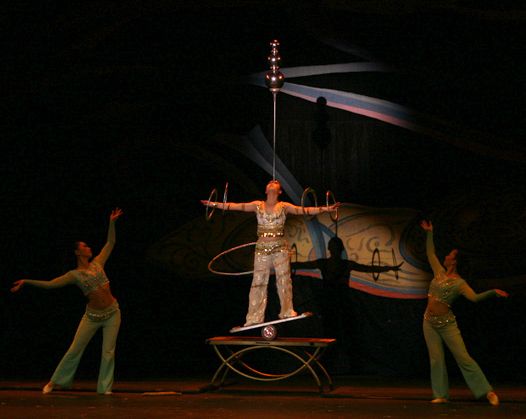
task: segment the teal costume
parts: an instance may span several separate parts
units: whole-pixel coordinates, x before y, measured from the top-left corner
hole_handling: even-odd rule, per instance
[[[431,373],[432,390],[435,398],[449,398],[449,387],[443,343],[449,348],[457,363],[469,388],[477,398],[486,395],[492,388],[478,364],[468,353],[453,313],[450,309],[445,315],[433,315],[426,310],[423,323],[423,331],[429,354]],[[428,295],[428,299],[434,299],[445,304],[450,307],[454,300],[461,295],[473,302],[478,302],[497,295],[494,289],[477,294],[463,279],[456,277],[448,277],[444,268],[440,263],[435,253],[432,231],[427,233],[426,250],[428,259],[434,273],[434,277],[430,284]]]
[[[47,394],[53,390],[54,385],[59,385],[66,388],[71,386],[77,368],[84,351],[87,345],[98,329],[102,329],[103,338],[101,360],[97,388],[97,392],[103,394],[111,394],[114,376],[115,352],[117,337],[121,322],[121,315],[118,303],[111,293],[109,286],[109,281],[104,271],[104,265],[111,253],[115,243],[115,221],[122,213],[120,209],[114,209],[110,217],[107,241],[100,253],[88,264],[88,257],[91,257],[91,250],[84,242],[76,242],[75,247],[78,267],[61,276],[48,281],[24,279],[16,281],[12,291],[16,291],[24,284],[45,289],[55,289],[70,285],[77,285],[88,299],[85,313],[81,320],[72,343],[57,367],[50,381],[43,389],[43,393]],[[82,252],[77,252],[82,246]]]
[[[98,310],[88,307],[78,326],[75,336],[68,350],[58,365],[51,379],[52,382],[66,388],[70,387],[81,358],[87,345],[99,328],[103,330],[102,351],[97,387],[97,392],[101,394],[111,391],[114,379],[115,353],[116,343],[121,321],[121,315],[118,303],[115,299],[114,303],[102,310]],[[85,296],[110,282],[108,279],[101,264],[95,258],[86,270],[72,270],[61,277],[66,281],[77,285]]]

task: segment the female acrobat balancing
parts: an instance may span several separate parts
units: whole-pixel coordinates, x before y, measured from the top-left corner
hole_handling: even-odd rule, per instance
[[[266,200],[243,203],[229,203],[213,202],[205,200],[200,201],[206,206],[226,210],[250,212],[255,212],[258,224],[257,231],[258,238],[255,246],[254,271],[249,297],[249,305],[244,326],[247,326],[264,322],[265,312],[267,301],[267,287],[272,266],[276,275],[276,285],[281,307],[279,315],[280,319],[298,316],[293,307],[292,283],[291,279],[289,247],[284,235],[285,222],[287,214],[302,215],[316,215],[324,212],[336,210],[340,204],[336,203],[330,206],[320,207],[302,207],[278,200],[282,190],[280,182],[272,179],[266,186]]]
[[[446,256],[442,265],[436,256],[433,238],[433,227],[431,222],[425,220],[421,222],[421,227],[427,232],[426,249],[428,259],[434,274],[428,292],[428,302],[423,321],[423,331],[429,355],[431,371],[431,382],[434,398],[431,403],[447,403],[449,396],[449,387],[443,343],[445,343],[453,355],[461,371],[468,386],[477,399],[485,395],[490,404],[495,406],[499,404],[499,400],[478,364],[468,353],[451,307],[454,300],[461,295],[473,302],[478,302],[491,297],[507,297],[508,295],[505,291],[494,289],[477,294],[457,272],[457,258],[458,250],[454,249]]]
[[[103,336],[102,351],[97,387],[97,393],[107,395],[111,395],[114,376],[114,358],[117,337],[121,321],[121,316],[118,303],[111,292],[109,282],[104,270],[104,265],[111,253],[116,241],[115,222],[123,214],[119,208],[112,210],[109,220],[109,225],[107,241],[99,254],[92,260],[92,251],[86,243],[80,241],[75,243],[74,250],[77,262],[77,268],[49,281],[22,279],[15,281],[10,291],[17,292],[25,285],[48,289],[58,288],[73,284],[79,287],[88,300],[85,313],[82,318],[70,347],[58,365],[50,380],[42,390],[45,395],[52,392],[55,387],[67,388],[71,386],[76,371],[82,355],[87,345],[98,329],[102,329]]]

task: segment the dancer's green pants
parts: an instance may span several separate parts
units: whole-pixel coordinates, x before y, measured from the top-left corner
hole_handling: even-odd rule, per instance
[[[92,320],[86,312],[81,320],[72,343],[68,350],[58,365],[51,379],[52,383],[57,384],[65,388],[71,387],[75,373],[79,364],[80,360],[87,345],[99,328],[102,329],[103,338],[102,341],[102,350],[100,366],[97,387],[97,392],[101,394],[107,392],[111,392],[114,377],[115,351],[117,337],[121,321],[121,314],[119,308],[106,319],[102,320]]]
[[[468,353],[459,329],[455,320],[441,327],[435,327],[427,320],[423,320],[423,331],[429,354],[431,374],[431,381],[434,398],[449,398],[449,388],[448,377],[445,359],[444,344],[448,347],[457,363],[469,388],[477,398],[483,396],[493,390],[478,364]]]

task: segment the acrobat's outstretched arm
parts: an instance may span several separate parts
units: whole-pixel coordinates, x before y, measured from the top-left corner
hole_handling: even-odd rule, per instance
[[[284,202],[284,207],[287,214],[300,215],[317,215],[325,212],[329,212],[336,211],[341,204],[339,202],[329,206],[307,207],[297,206],[290,203]]]
[[[213,208],[216,208],[227,211],[255,212],[257,208],[258,201],[254,201],[245,203],[221,202],[210,201],[206,200],[201,200],[201,203],[206,206]]]

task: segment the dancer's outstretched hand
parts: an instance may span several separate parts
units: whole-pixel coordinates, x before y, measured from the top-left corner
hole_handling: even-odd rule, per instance
[[[24,284],[24,280],[18,280],[14,282],[13,285],[10,290],[13,293],[17,292],[21,289]]]
[[[123,214],[123,212],[120,208],[116,208],[114,209],[113,209],[110,215],[110,221],[114,222],[115,221]]]
[[[431,222],[431,221],[426,220],[422,220],[420,224],[421,227],[426,231],[433,231],[433,226]]]
[[[506,298],[510,295],[507,292],[499,289],[495,289],[496,295],[498,297],[502,298]]]

